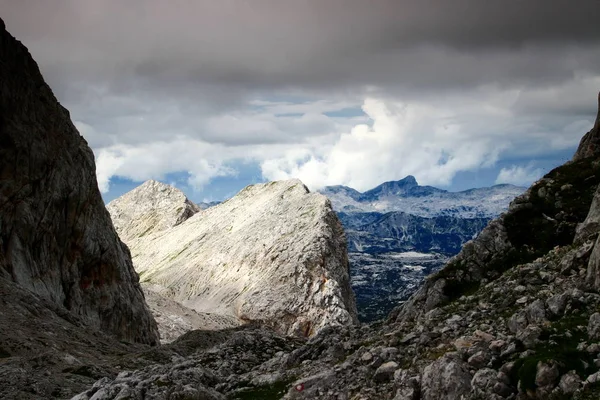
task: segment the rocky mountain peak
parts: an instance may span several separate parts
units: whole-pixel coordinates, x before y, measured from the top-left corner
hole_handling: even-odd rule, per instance
[[[415,177],[411,175],[409,175],[404,178],[400,180],[396,181],[389,181],[382,184],[373,189],[368,191],[363,194],[366,197],[380,196],[391,195],[402,195],[419,186]]]
[[[274,328],[281,333],[304,336],[312,336],[327,326],[353,324],[357,320],[355,303],[350,284],[345,236],[341,224],[326,197],[317,193],[311,193],[301,181],[295,179],[248,186],[231,199],[209,208],[178,224],[150,235],[126,236],[131,249],[135,267],[140,274],[142,282],[160,294],[199,312],[233,316],[244,322],[255,321]],[[115,216],[115,224],[119,230],[139,223],[139,217],[162,215],[153,208],[164,203],[145,196],[150,193],[141,187],[110,204],[109,209]],[[177,204],[169,204],[169,209],[180,206],[182,197]]]
[[[600,92],[598,95],[598,111],[596,119],[593,128],[583,137],[575,154],[572,161],[577,161],[585,158],[595,156],[600,153]]]
[[[121,240],[128,242],[141,237],[176,226],[201,211],[200,207],[189,200],[181,190],[161,182],[153,180],[148,180],[138,187],[122,196],[110,202],[107,206]]]
[[[92,328],[104,331],[125,340],[146,343],[155,343],[159,340],[156,325],[147,307],[126,246],[119,240],[103,202],[97,185],[93,153],[70,120],[69,112],[60,105],[44,80],[37,65],[24,45],[9,34],[1,23],[0,28],[0,140],[0,279],[1,291],[23,290],[36,298],[32,302],[44,301],[57,307],[55,312],[70,314]],[[4,305],[2,317],[6,317]]]

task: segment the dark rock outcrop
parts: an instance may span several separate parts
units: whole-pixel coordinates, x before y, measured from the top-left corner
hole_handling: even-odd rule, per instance
[[[600,92],[598,95],[598,113],[593,127],[588,133],[584,135],[576,152],[573,158],[573,161],[577,161],[600,154]]]
[[[60,105],[45,82],[35,62],[26,48],[6,31],[2,22],[0,28],[0,286],[11,282],[73,314],[90,327],[104,331],[126,341],[153,344],[159,340],[156,325],[147,307],[127,248],[118,238],[97,186],[93,153],[71,122],[68,111]]]

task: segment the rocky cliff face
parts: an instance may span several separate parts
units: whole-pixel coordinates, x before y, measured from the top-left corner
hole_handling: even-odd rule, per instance
[[[592,157],[596,155],[600,152],[600,92],[598,98],[598,113],[593,127],[583,138],[574,156],[573,161],[578,161],[584,159],[588,157]]]
[[[73,314],[91,327],[105,331],[125,340],[143,343],[156,343],[158,339],[156,326],[144,302],[144,298],[126,246],[119,240],[104,205],[97,186],[93,153],[70,120],[68,111],[58,103],[26,48],[5,30],[4,23],[0,22],[0,285],[13,283]]]
[[[243,321],[257,321],[282,333],[305,336],[311,336],[327,326],[352,324],[356,322],[356,311],[353,294],[350,288],[345,239],[342,227],[328,200],[323,195],[310,193],[299,180],[251,185],[228,201],[196,214],[184,222],[165,230],[145,233],[136,228],[129,242],[135,266],[145,284],[151,284],[158,293],[197,311],[234,316]],[[181,201],[150,201],[150,206],[134,203],[131,198],[147,199],[165,191],[155,191],[156,183],[146,183],[132,194],[116,200],[109,207],[111,211],[119,210],[114,221],[120,231],[126,230],[120,223],[133,224],[136,216],[161,215],[166,211],[137,211],[153,209],[153,204],[170,204],[178,210]]]

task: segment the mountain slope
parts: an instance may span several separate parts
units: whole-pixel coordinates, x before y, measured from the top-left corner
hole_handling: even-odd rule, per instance
[[[486,226],[488,219],[484,218],[475,218],[471,219],[442,216],[431,218],[425,218],[401,212],[392,212],[384,214],[372,213],[368,214],[361,219],[364,224],[357,223],[356,215],[341,212],[339,216],[346,229],[348,240],[348,247],[350,252],[358,251],[373,254],[388,252],[399,252],[414,251],[428,253],[456,254],[464,243],[472,239]]]
[[[321,195],[309,193],[305,186],[297,180],[250,185],[233,198],[199,213],[172,228],[143,235],[129,240],[135,267],[145,284],[151,284],[158,293],[197,311],[234,316],[243,321],[258,321],[279,331],[290,334],[311,336],[328,325],[351,324],[357,320],[353,294],[350,288],[344,231],[327,198]],[[114,220],[117,225],[124,221],[135,221],[129,217]],[[121,199],[116,199],[110,210],[115,210]],[[132,209],[148,207],[143,204],[137,204]]]

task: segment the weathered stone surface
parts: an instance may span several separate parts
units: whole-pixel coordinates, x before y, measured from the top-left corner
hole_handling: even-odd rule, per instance
[[[600,338],[600,313],[595,312],[597,313],[592,314],[589,320],[587,328],[587,332],[591,340],[599,340]]]
[[[594,247],[590,256],[586,273],[586,283],[589,287],[593,288],[598,289],[600,288],[600,235],[596,240]]]
[[[393,361],[390,361],[385,363],[378,367],[372,379],[376,382],[386,382],[391,380],[394,375],[394,373],[399,367],[397,363]]]
[[[575,242],[582,242],[586,240],[589,236],[596,234],[600,231],[600,186],[596,189],[590,209],[586,218],[582,223],[577,226],[576,231]]]
[[[149,288],[142,285],[147,303],[157,323],[160,335],[161,343],[169,343],[176,339],[188,331],[199,329],[208,330],[220,330],[235,327],[241,324],[240,320],[232,316],[209,313],[199,313],[176,302],[166,297],[159,295]]]
[[[600,153],[600,92],[598,98],[598,113],[593,127],[588,133],[584,135],[574,156],[572,161],[577,161],[586,158],[596,156]]]
[[[320,194],[310,193],[299,180],[291,180],[249,186],[230,200],[198,213],[185,221],[169,228],[142,235],[136,229],[128,243],[131,249],[135,267],[144,283],[152,284],[154,291],[199,312],[233,316],[243,321],[256,321],[287,334],[312,336],[325,326],[356,323],[356,308],[349,282],[348,264],[343,229],[327,198]],[[130,194],[111,203],[111,210],[118,210],[118,224],[136,220],[135,215],[149,216],[163,215],[179,215],[175,211],[185,203],[184,198],[175,191],[151,182],[143,185]],[[136,201],[148,201],[150,205],[137,205]],[[175,199],[165,199],[174,193],[178,194]],[[152,210],[155,204],[161,205],[159,211]],[[137,206],[145,211],[138,213]],[[157,194],[161,200],[153,199]]]
[[[150,179],[140,186],[120,197],[110,202],[107,207],[115,227],[121,239],[126,243],[130,243],[135,239],[176,226],[183,222],[195,214],[201,211],[200,207],[188,199],[183,192],[172,186]]]
[[[460,399],[471,391],[471,383],[472,377],[466,364],[459,359],[444,356],[428,366],[423,371],[421,391],[423,400],[437,400],[441,399],[456,400]]]
[[[560,375],[558,368],[555,363],[545,363],[540,361],[537,365],[537,369],[535,379],[535,383],[538,389],[544,389],[547,391],[554,387],[555,384]]]
[[[125,340],[146,343],[155,343],[159,340],[156,325],[147,307],[127,248],[118,238],[102,200],[96,180],[93,153],[71,122],[68,111],[60,105],[45,82],[36,64],[24,46],[10,35],[1,23],[0,32],[0,143],[0,276],[68,310],[91,326],[113,334]]]
[[[546,304],[550,312],[555,316],[560,316],[563,314],[568,298],[567,292],[559,294],[552,296],[546,300]]]
[[[582,381],[575,371],[570,371],[562,376],[559,383],[559,386],[562,392],[565,394],[571,395],[581,387]]]

